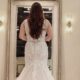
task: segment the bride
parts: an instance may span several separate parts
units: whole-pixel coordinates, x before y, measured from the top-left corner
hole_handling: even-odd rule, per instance
[[[54,78],[49,70],[49,69],[47,65],[48,55],[48,45],[47,47],[46,41],[50,41],[52,38],[52,28],[50,22],[44,17],[42,8],[40,4],[41,3],[36,2],[34,3],[33,4],[30,11],[29,17],[22,22],[20,28],[19,38],[26,41],[25,50],[25,66],[22,71],[20,75],[19,76],[16,80],[54,80]],[[47,33],[47,37],[46,35]]]

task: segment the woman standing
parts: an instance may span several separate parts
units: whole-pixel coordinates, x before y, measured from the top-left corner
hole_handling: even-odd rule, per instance
[[[18,80],[54,80],[53,76],[52,76],[50,71],[49,70],[47,65],[48,57],[48,47],[46,43],[46,41],[50,41],[52,38],[52,28],[50,22],[46,19],[44,18],[43,11],[41,5],[37,2],[35,2],[32,6],[30,12],[29,18],[24,20],[21,25],[20,29],[19,38],[23,40],[27,41],[25,47],[25,66],[23,70],[17,79]],[[47,33],[47,37],[46,35]]]

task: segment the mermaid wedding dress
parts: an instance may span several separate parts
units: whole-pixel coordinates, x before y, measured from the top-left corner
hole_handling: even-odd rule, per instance
[[[29,31],[29,29],[27,21],[27,19],[22,22],[25,24],[25,29],[27,37],[27,42],[25,46],[25,66],[22,71],[20,75],[18,76],[16,80],[54,80],[54,78],[49,70],[47,63],[48,59],[48,47],[45,41],[45,39],[46,31],[44,30],[43,29],[42,34],[38,39],[34,39],[30,36]],[[44,22],[43,28],[48,28],[46,27],[50,25],[50,24],[48,20],[46,19]]]

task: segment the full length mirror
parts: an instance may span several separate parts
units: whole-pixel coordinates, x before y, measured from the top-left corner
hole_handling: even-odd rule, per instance
[[[34,2],[35,1],[27,1],[21,2],[23,1],[18,1],[16,2],[15,0],[15,2],[11,4],[11,40],[10,44],[12,47],[10,48],[11,52],[10,50],[11,55],[10,66],[10,72],[11,74],[9,76],[10,80],[14,80],[15,78],[14,76],[16,75],[16,79],[18,79],[20,75],[21,76],[25,76],[21,73],[23,73],[23,71],[27,72],[28,72],[28,71],[26,71],[24,69],[25,67],[26,66],[26,69],[27,69],[29,65],[28,64],[26,65],[25,57],[25,46],[29,45],[25,43],[30,43],[27,40],[25,41],[19,38],[21,37],[19,37],[21,26],[24,20],[27,20],[30,14],[31,7]],[[57,74],[58,66],[57,67],[58,63],[58,4],[56,2],[52,1],[38,1],[39,4],[41,4],[43,12],[44,17],[48,20],[48,22],[45,24],[49,25],[47,24],[49,21],[50,26],[51,26],[52,34],[52,39],[49,41],[45,41],[47,48],[47,52],[45,51],[45,47],[42,48],[44,49],[40,49],[39,47],[40,50],[39,51],[40,54],[40,51],[46,52],[44,53],[47,54],[47,62],[46,64],[48,69],[46,70],[48,72],[44,73],[45,71],[44,69],[41,73],[41,70],[39,69],[43,69],[38,67],[37,66],[38,69],[36,70],[40,71],[38,73],[39,75],[43,73],[44,76],[42,77],[44,78],[45,75],[44,74],[48,74],[49,75],[51,74],[54,79],[55,77],[55,80],[57,80],[58,76]],[[33,73],[34,75],[32,76],[35,76],[34,72],[35,74],[35,71],[32,71],[32,72],[29,69],[29,71],[30,72],[31,72],[31,74]],[[42,64],[40,65],[40,62],[38,62],[39,66],[43,66]],[[45,36],[47,36],[48,35],[46,31]],[[37,44],[36,48],[37,50],[38,48],[38,46]],[[42,62],[44,62],[45,56],[43,60]],[[38,56],[38,60],[39,58],[41,56]],[[28,51],[27,47],[26,50],[27,51]],[[33,57],[34,59],[34,55],[35,55],[34,53]],[[16,64],[16,68],[14,67]],[[43,68],[45,69],[47,68],[45,67]],[[44,44],[41,45],[44,46]],[[35,67],[34,67],[35,69],[37,68]],[[32,70],[34,69],[30,68]],[[40,43],[36,43],[38,44]],[[48,55],[47,53],[48,51]],[[28,54],[27,52],[26,54]],[[25,73],[27,74],[29,73],[27,73]],[[37,77],[39,77],[38,75]]]

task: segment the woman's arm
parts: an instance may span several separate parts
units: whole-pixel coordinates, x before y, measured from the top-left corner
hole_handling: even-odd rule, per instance
[[[26,33],[25,30],[24,20],[21,24],[20,28],[19,37],[21,39],[25,41],[27,41],[27,36],[24,34]]]
[[[52,38],[52,28],[51,24],[47,19],[47,27],[48,25],[47,30],[47,35],[45,39],[47,40],[45,41],[50,41]]]

